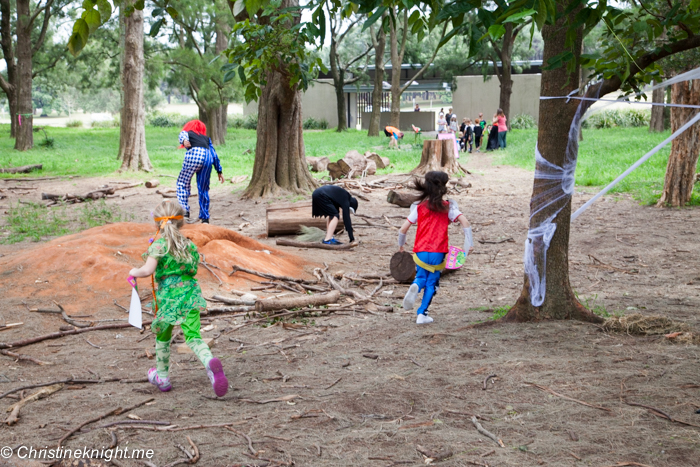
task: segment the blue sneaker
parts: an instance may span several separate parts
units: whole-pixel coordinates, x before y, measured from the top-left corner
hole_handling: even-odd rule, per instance
[[[323,240],[322,242],[323,244],[332,245],[342,245],[342,243],[338,241],[334,238],[333,238],[329,240]]]

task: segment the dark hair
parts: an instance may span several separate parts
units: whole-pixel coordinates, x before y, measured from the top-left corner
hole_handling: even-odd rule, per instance
[[[431,171],[426,174],[423,180],[419,179],[415,181],[415,187],[420,193],[419,202],[428,201],[428,207],[431,211],[444,212],[448,210],[448,206],[443,203],[443,197],[447,192],[447,184],[449,177],[445,172],[437,171]]]
[[[498,108],[496,114],[499,115],[503,115],[504,117],[504,113],[502,109],[500,108]]]
[[[351,197],[349,202],[349,206],[356,212],[357,212],[358,206],[358,201],[355,197]]]

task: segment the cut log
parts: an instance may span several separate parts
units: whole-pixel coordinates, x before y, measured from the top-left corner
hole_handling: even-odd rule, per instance
[[[412,282],[416,274],[416,266],[411,253],[405,252],[398,252],[393,255],[390,261],[390,272],[392,277],[399,282],[404,283],[408,283]]]
[[[329,158],[324,156],[325,157],[306,157],[306,161],[309,166],[312,172],[325,172],[327,169],[330,162]]]
[[[313,248],[329,250],[348,250],[354,248],[359,244],[355,242],[351,243],[346,243],[339,245],[330,245],[319,242],[304,242],[292,240],[284,238],[278,238],[276,241],[276,245],[281,246],[289,246],[303,248]]]
[[[302,225],[309,227],[315,227],[325,231],[327,218],[323,217],[312,218],[312,201],[304,201],[296,203],[282,203],[269,205],[266,210],[267,233],[268,237],[280,235],[295,235],[299,233]],[[340,220],[335,232],[344,229],[341,211]]]
[[[367,160],[366,159],[367,163],[365,170],[365,174],[368,175],[375,175],[377,170],[377,167],[375,161],[371,160]]]
[[[328,164],[327,169],[332,180],[336,180],[341,178],[347,174],[343,172],[343,168],[341,166],[338,162],[332,162]],[[344,165],[347,166],[347,164]]]
[[[346,174],[348,178],[360,177],[367,167],[369,161],[361,154],[355,150],[351,150],[346,153],[345,157],[337,163],[342,167],[344,171],[347,170]],[[376,171],[376,165],[375,167],[375,173]]]
[[[414,193],[404,192],[398,192],[393,190],[389,190],[387,197],[387,201],[392,204],[398,205],[398,206],[406,208],[411,206],[415,202],[419,199],[419,195]]]
[[[284,309],[290,309],[299,307],[327,305],[332,303],[336,303],[340,298],[340,292],[335,290],[326,294],[294,296],[282,297],[276,299],[260,300],[256,303],[256,311],[260,312]]]
[[[388,167],[390,164],[390,159],[387,157],[382,157],[377,154],[369,151],[365,153],[365,159],[375,162],[377,169],[382,169]]]
[[[19,173],[28,173],[34,170],[42,170],[42,164],[34,164],[36,165],[31,165],[15,167],[4,168],[0,168],[0,173],[16,174]]]
[[[159,186],[160,182],[156,179],[157,180],[150,180],[145,182],[145,186],[148,188],[154,188],[158,186]]]
[[[448,174],[452,174],[460,171],[459,163],[455,157],[454,148],[454,143],[450,138],[443,140],[424,140],[423,149],[419,165],[410,172],[415,175],[424,175],[428,172],[433,171],[442,171]]]

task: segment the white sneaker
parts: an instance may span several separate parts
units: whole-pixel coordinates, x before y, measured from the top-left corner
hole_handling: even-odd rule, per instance
[[[434,322],[433,318],[425,314],[418,314],[417,317],[416,323],[419,324],[426,324]]]
[[[412,310],[415,304],[419,290],[418,284],[412,283],[407,293],[404,298],[403,303],[403,308],[406,310]]]

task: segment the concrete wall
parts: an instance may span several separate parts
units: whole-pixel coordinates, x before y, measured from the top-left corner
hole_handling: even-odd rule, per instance
[[[412,132],[412,125],[421,128],[421,131],[435,131],[436,127],[437,116],[435,112],[411,112],[401,112],[399,129],[405,132]],[[380,134],[384,128],[390,124],[391,116],[391,112],[382,112],[380,116]],[[371,112],[362,112],[362,130],[368,130],[371,117]]]
[[[491,76],[489,80],[484,81],[482,76],[462,76],[456,78],[457,89],[453,91],[453,102],[452,106],[459,122],[465,117],[473,119],[482,111],[484,117],[488,122],[499,107],[500,84],[496,76]],[[527,114],[533,116],[537,121],[539,114],[539,103],[541,74],[518,74],[512,75],[513,83],[513,91],[511,97],[511,106],[509,118],[514,117],[519,114]]]
[[[322,79],[312,84],[306,92],[302,94],[302,118],[305,119],[312,117],[317,120],[326,119],[329,124],[329,128],[334,128],[338,125],[336,97],[332,79]],[[244,115],[249,115],[257,112],[257,102],[252,102],[244,107]],[[347,96],[345,96],[346,100],[347,107]],[[355,103],[354,98],[351,102]]]

